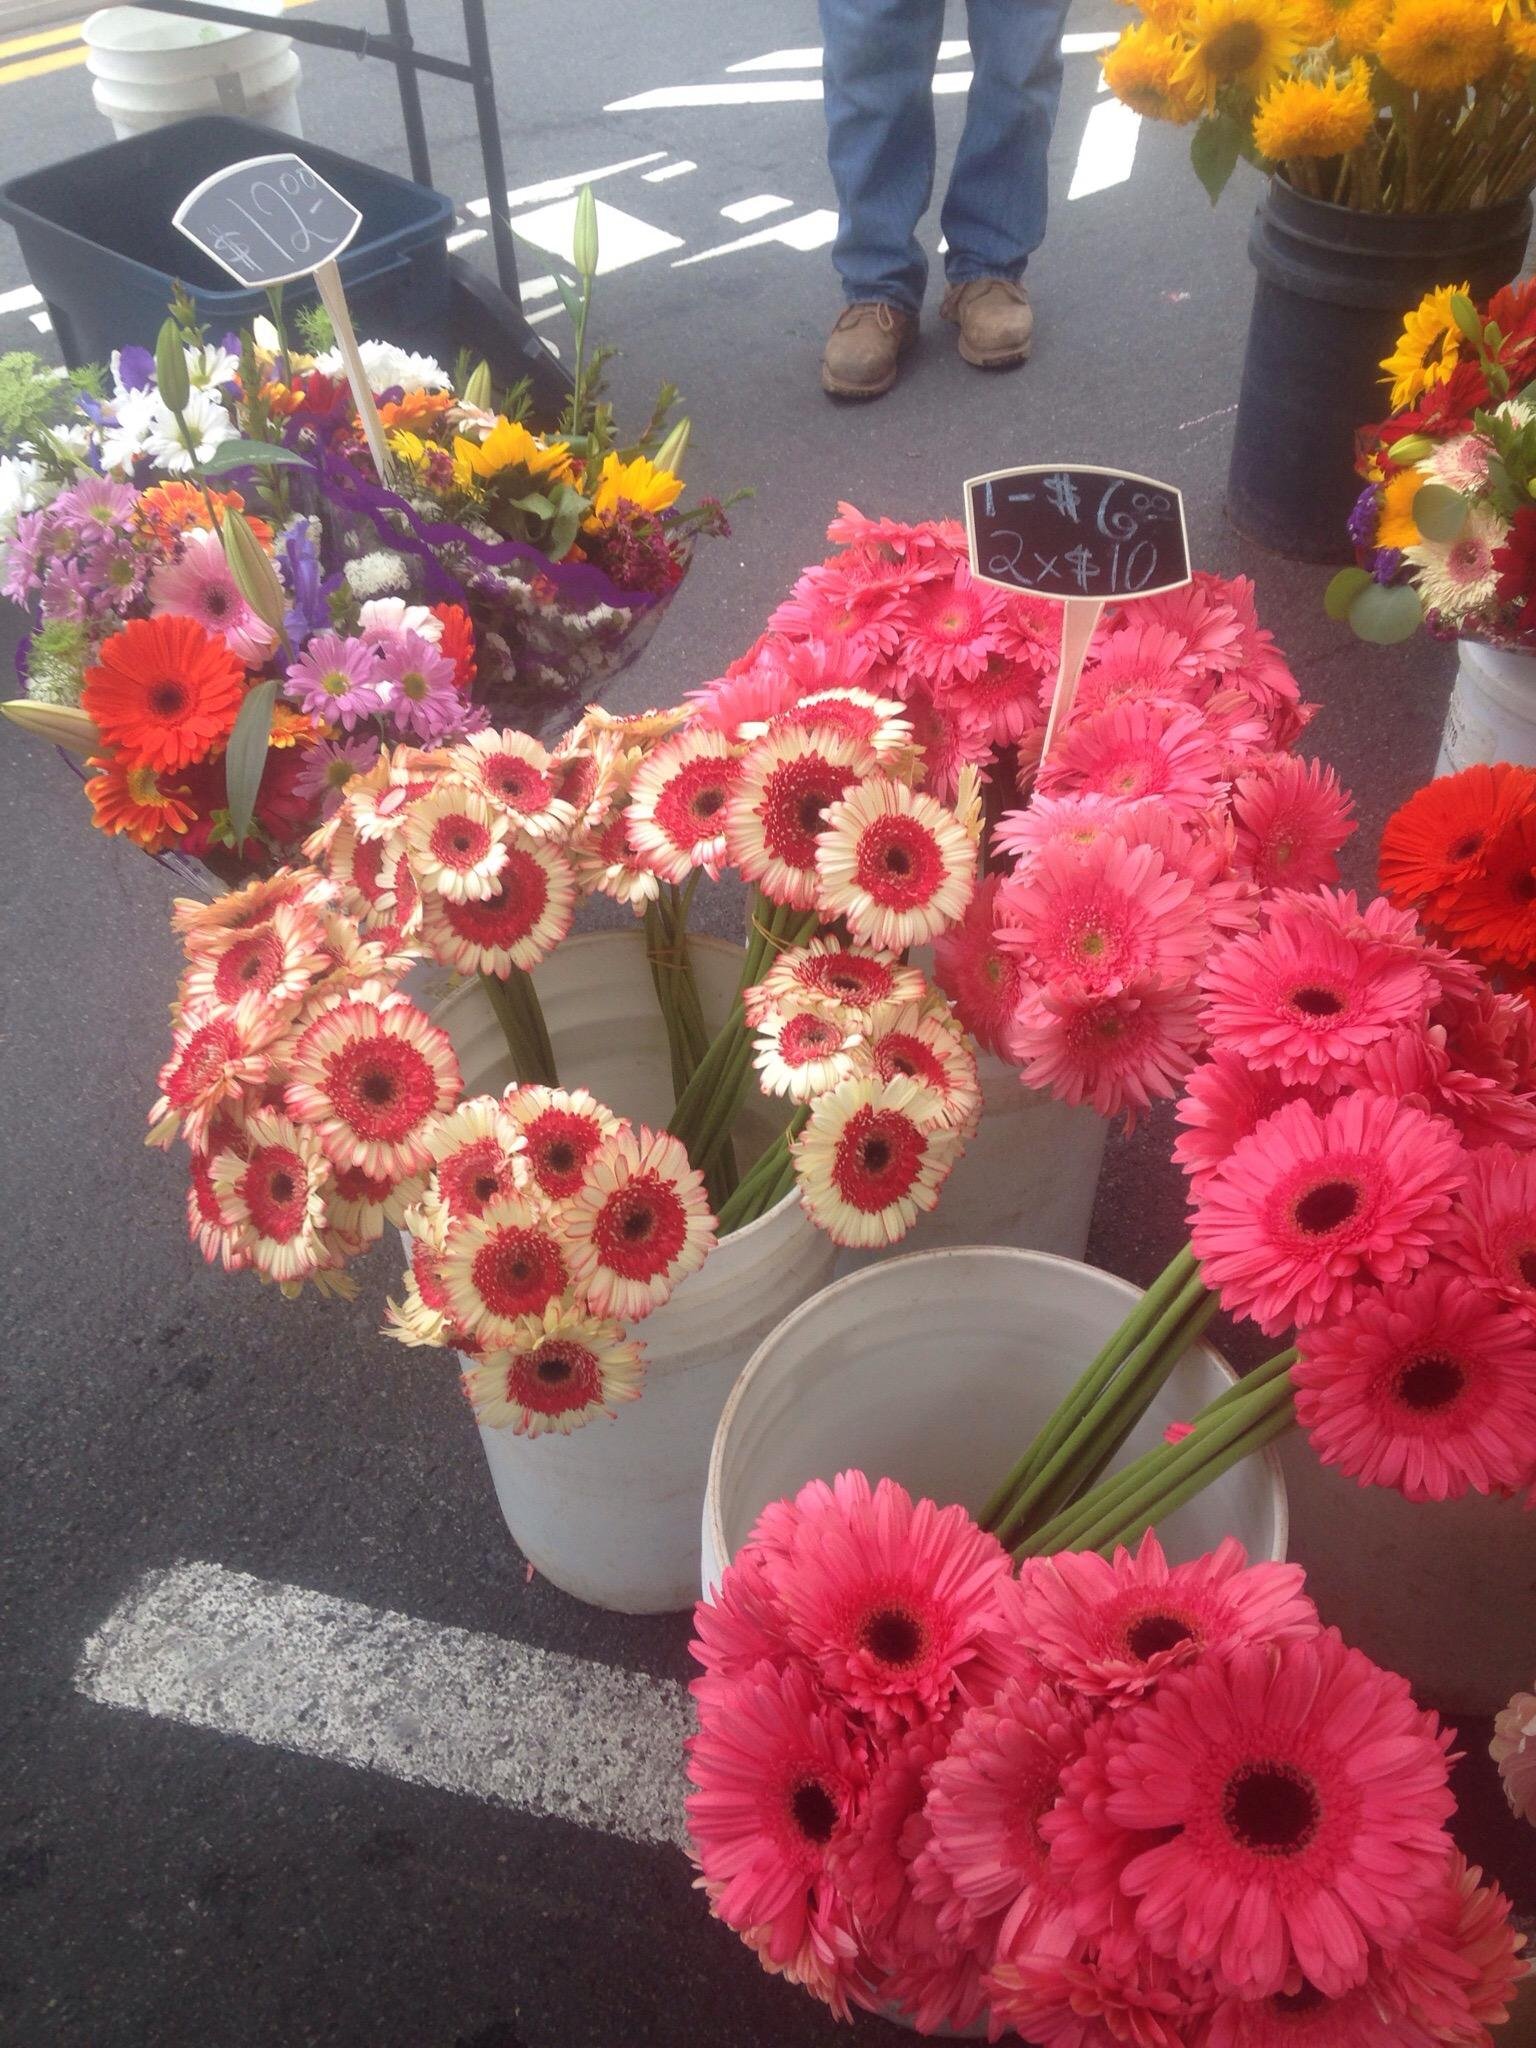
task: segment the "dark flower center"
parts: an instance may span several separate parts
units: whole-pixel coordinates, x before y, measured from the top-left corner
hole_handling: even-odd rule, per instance
[[[576,1161],[574,1149],[568,1141],[556,1141],[548,1146],[545,1154],[547,1166],[556,1173],[562,1174],[570,1172],[575,1167]]]
[[[565,1384],[572,1376],[572,1360],[563,1349],[547,1348],[538,1356],[535,1366],[536,1375],[541,1382],[552,1385]]]
[[[865,1170],[878,1175],[890,1166],[891,1154],[889,1142],[885,1138],[875,1137],[867,1140],[863,1146],[862,1159]]]
[[[1274,1994],[1271,2003],[1276,2012],[1289,2015],[1311,2013],[1330,2003],[1313,1984],[1304,1982],[1295,1992],[1282,1992]]]
[[[148,698],[149,707],[153,715],[163,718],[172,718],[180,715],[186,709],[186,696],[182,684],[172,679],[166,679],[152,685]]]
[[[1291,1006],[1306,1016],[1324,1017],[1337,1015],[1344,1010],[1345,1004],[1342,998],[1332,990],[1316,986],[1307,986],[1294,991],[1291,997]]]
[[[1339,1228],[1354,1216],[1360,1204],[1360,1191],[1354,1184],[1343,1180],[1330,1180],[1309,1189],[1296,1203],[1294,1213],[1297,1226],[1308,1234],[1322,1236]]]
[[[722,806],[725,800],[724,792],[718,787],[711,787],[699,792],[695,799],[694,807],[697,815],[707,818],[715,814]]]
[[[809,1780],[797,1787],[791,1798],[791,1809],[796,1825],[807,1839],[818,1844],[827,1842],[834,1832],[837,1818],[836,1803],[824,1786],[815,1780]]]
[[[922,1630],[913,1616],[899,1609],[880,1609],[866,1617],[859,1631],[861,1643],[876,1659],[887,1665],[902,1666],[914,1662],[922,1645]]]
[[[1192,1632],[1184,1621],[1173,1615],[1150,1614],[1142,1617],[1130,1626],[1126,1633],[1126,1644],[1132,1656],[1141,1661],[1146,1661],[1157,1655],[1171,1650],[1192,1639]]]
[[[380,1071],[374,1071],[363,1075],[359,1085],[359,1092],[366,1101],[375,1106],[384,1106],[391,1103],[395,1096],[395,1080],[390,1074]]]
[[[269,1188],[272,1199],[279,1204],[285,1204],[292,1200],[295,1190],[294,1182],[290,1174],[279,1169],[270,1176]]]
[[[1536,900],[1536,874],[1528,869],[1521,869],[1510,878],[1510,894],[1516,901],[1524,906]]]
[[[629,1207],[624,1214],[620,1226],[620,1233],[626,1242],[635,1243],[644,1241],[651,1233],[653,1226],[653,1216],[649,1206]]]
[[[1464,1387],[1465,1375],[1460,1365],[1451,1358],[1438,1353],[1415,1358],[1400,1374],[1397,1387],[1398,1396],[1407,1406],[1422,1411],[1432,1411],[1453,1402]]]
[[[1206,42],[1204,54],[1207,66],[1214,76],[1224,79],[1233,78],[1254,64],[1263,52],[1263,35],[1258,25],[1252,21],[1240,21],[1230,23],[1219,30]]]
[[[1224,1800],[1224,1818],[1229,1831],[1242,1846],[1256,1854],[1276,1856],[1298,1854],[1314,1838],[1322,1813],[1314,1786],[1291,1765],[1273,1761],[1243,1765],[1227,1782]]]
[[[1473,833],[1466,835],[1453,844],[1448,851],[1448,858],[1455,863],[1471,859],[1482,848],[1484,837],[1480,834]]]
[[[478,1175],[473,1184],[472,1191],[475,1199],[482,1204],[487,1203],[498,1193],[500,1184],[497,1176],[489,1173]]]
[[[1536,1289],[1536,1247],[1528,1247],[1518,1254],[1515,1261],[1517,1269],[1524,1284]]]
[[[883,865],[887,872],[897,877],[906,878],[912,871],[912,862],[907,849],[899,845],[889,845],[884,850],[882,858]]]

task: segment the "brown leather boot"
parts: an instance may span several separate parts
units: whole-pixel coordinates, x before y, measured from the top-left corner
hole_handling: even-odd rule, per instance
[[[902,308],[883,302],[860,302],[846,306],[831,332],[823,355],[821,375],[823,389],[834,398],[871,399],[886,394],[896,382],[901,359],[915,342],[919,325],[916,317]]]
[[[1012,367],[1026,361],[1032,346],[1033,315],[1027,292],[1019,285],[1003,278],[978,278],[950,286],[942,302],[941,317],[959,327],[958,350],[963,359],[974,366],[992,369]]]

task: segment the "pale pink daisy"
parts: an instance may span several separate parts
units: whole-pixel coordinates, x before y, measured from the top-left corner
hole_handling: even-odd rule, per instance
[[[953,679],[978,677],[998,648],[997,621],[1005,601],[1000,594],[973,578],[967,565],[959,565],[951,578],[921,584],[909,592],[903,609],[901,657],[906,673],[935,687]]]
[[[325,1187],[331,1168],[314,1135],[274,1110],[252,1108],[241,1131],[241,1150],[215,1153],[209,1170],[213,1189],[236,1230],[238,1245],[261,1274],[281,1284],[300,1281],[324,1262],[320,1236],[325,1219]]]
[[[920,969],[868,952],[845,946],[831,936],[819,935],[802,947],[785,949],[775,960],[760,983],[745,995],[748,1022],[770,1009],[821,1006],[861,1019],[883,1004],[921,1001],[927,987]]]
[[[815,906],[820,885],[816,851],[831,807],[877,769],[876,756],[866,743],[830,726],[787,727],[776,722],[765,736],[753,742],[741,756],[724,813],[725,844],[730,859],[747,882],[756,884],[774,901],[805,911]]]
[[[943,1183],[963,1145],[961,1133],[937,1125],[935,1101],[916,1080],[854,1076],[817,1098],[808,1123],[792,1148],[802,1202],[811,1218],[841,1246],[882,1247],[899,1241],[922,1214],[937,1206]]]
[[[754,1061],[763,1091],[802,1103],[810,1101],[855,1073],[854,1051],[861,1041],[836,1016],[821,1008],[762,1011],[755,1019]]]
[[[595,1313],[637,1321],[664,1303],[682,1279],[701,1267],[715,1243],[715,1223],[700,1174],[693,1168],[680,1141],[667,1132],[656,1133],[641,1125],[632,1133],[625,1129],[609,1140],[588,1168],[583,1185],[562,1216],[562,1233],[569,1248],[574,1282]]]
[[[1023,953],[1034,975],[1052,984],[1074,981],[1093,994],[1110,994],[1150,977],[1166,984],[1186,980],[1210,948],[1212,935],[1191,882],[1171,873],[1151,846],[1128,847],[1108,835],[1084,850],[1057,843],[1040,850],[1027,868],[1005,882],[999,896],[998,944]]]
[[[574,825],[577,806],[559,791],[556,765],[540,742],[528,734],[514,730],[497,731],[488,728],[453,746],[446,755],[451,768],[477,786],[487,798],[512,815],[520,829],[531,837],[564,836]]]
[[[871,1014],[866,1025],[867,1044],[863,1057],[884,1081],[909,1077],[929,1092],[934,1102],[937,1121],[952,1129],[973,1132],[981,1110],[981,1090],[975,1057],[946,1005],[931,998],[922,1004],[883,1006]]]
[[[1403,2040],[1412,2040],[1411,2027],[1420,2027],[1438,2048],[1488,2048],[1488,2029],[1504,2025],[1530,1967],[1525,1939],[1511,1924],[1511,1903],[1497,1885],[1483,1883],[1484,1872],[1453,1848],[1429,1913],[1422,1917],[1412,1936],[1384,1957],[1378,1973],[1381,1993],[1402,2012]]]
[[[466,703],[457,686],[455,665],[430,638],[417,631],[407,630],[378,639],[379,673],[377,688],[391,722],[399,731],[430,743],[465,731]]]
[[[234,1007],[247,995],[260,994],[275,1011],[290,1011],[297,1007],[316,983],[323,978],[330,964],[325,948],[325,929],[318,910],[306,903],[279,903],[260,924],[213,934],[192,958],[181,989],[183,1002]]]
[[[793,1645],[818,1669],[822,1683],[848,1705],[887,1727],[941,1716],[957,1693],[964,1696],[968,1666],[981,1655],[1009,1564],[998,1540],[978,1528],[963,1508],[916,1501],[892,1479],[881,1479],[864,1498],[849,1497],[840,1513],[819,1515],[801,1524],[794,1537],[793,1567],[778,1584]]]
[[[307,714],[351,730],[362,720],[378,716],[384,708],[377,686],[381,672],[376,648],[370,642],[327,631],[314,634],[287,669],[283,694]]]
[[[607,1143],[621,1128],[620,1119],[583,1089],[571,1091],[533,1084],[511,1086],[505,1091],[502,1107],[515,1133],[531,1178],[547,1200],[560,1204],[579,1193],[593,1164]]]
[[[445,1305],[459,1324],[487,1346],[502,1347],[516,1342],[529,1317],[543,1317],[548,1306],[564,1297],[571,1276],[564,1246],[539,1208],[523,1194],[513,1194],[487,1204],[479,1214],[450,1219],[440,1253],[432,1263]]]
[[[529,970],[539,965],[570,930],[577,886],[570,864],[561,852],[541,841],[508,839],[505,858],[489,895],[459,902],[435,891],[422,901],[422,939],[435,959],[462,972],[489,974],[505,979],[514,968]]]
[[[1028,980],[1026,969],[1016,951],[1002,945],[997,926],[997,905],[1003,877],[994,875],[983,877],[963,917],[934,940],[935,979],[949,999],[960,1022],[984,1050],[999,1055]]]
[[[407,811],[402,836],[417,882],[424,892],[434,891],[456,903],[482,901],[496,893],[508,858],[508,819],[479,790],[445,777]]]
[[[1144,979],[1109,994],[1097,994],[1075,980],[1025,992],[1008,1037],[1009,1054],[1020,1066],[1024,1085],[1046,1089],[1067,1103],[1090,1103],[1104,1117],[1125,1112],[1128,1130],[1155,1097],[1172,1095],[1192,1065],[1200,1038],[1197,1000],[1192,989]]]
[[[1465,1162],[1465,1186],[1455,1212],[1446,1225],[1442,1249],[1478,1281],[1496,1290],[1528,1323],[1536,1323],[1536,1153],[1495,1144],[1469,1154]]]
[[[804,1669],[793,1667],[777,1672],[767,1668],[736,1683],[728,1697],[705,1713],[688,1746],[687,1818],[695,1853],[718,1915],[737,1930],[753,1930],[768,1958],[783,1967],[801,1953],[819,1895],[827,1889],[827,1854],[851,1825],[863,1796],[866,1769],[848,1738],[843,1710],[824,1702]]]
[[[1536,1692],[1516,1694],[1496,1718],[1490,1753],[1499,1768],[1505,1792],[1514,1813],[1536,1827]]]
[[[1240,1646],[1298,1640],[1317,1633],[1319,1623],[1299,1566],[1265,1562],[1249,1565],[1243,1547],[1230,1537],[1201,1558],[1171,1567],[1154,1532],[1147,1531],[1135,1556],[1119,1547],[1111,1561],[1091,1552],[1065,1552],[1024,1562],[1008,1603],[1008,1620],[1048,1676],[1075,1694],[1117,1701],[1147,1693],[1167,1671]]]
[[[450,1217],[480,1215],[492,1203],[516,1193],[523,1177],[520,1132],[494,1096],[467,1097],[430,1129],[427,1140],[437,1192]]]
[[[1134,1902],[1136,1930],[1154,1952],[1186,1969],[1210,1972],[1218,1989],[1256,1999],[1283,1991],[1297,1970],[1325,1995],[1337,1996],[1365,1980],[1374,1944],[1408,1937],[1443,1875],[1449,1844],[1443,1825],[1455,1807],[1446,1778],[1450,1733],[1416,1707],[1405,1681],[1379,1669],[1330,1630],[1305,1640],[1243,1648],[1165,1676],[1153,1697],[1118,1718],[1108,1747],[1067,1770],[1062,1800],[1042,1821],[1042,1832],[1070,1878],[1083,1841],[1133,1850],[1115,1889],[1079,1887],[1082,1918],[1108,1928],[1121,1901]]]
[[[1237,1053],[1220,1049],[1190,1074],[1175,1115],[1182,1128],[1172,1152],[1197,1192],[1206,1176],[1221,1169],[1237,1145],[1290,1100],[1305,1099],[1319,1107],[1321,1095],[1288,1085],[1273,1067],[1253,1067]]]
[[[1359,1290],[1373,1283],[1395,1284],[1424,1264],[1466,1173],[1465,1158],[1453,1126],[1411,1105],[1359,1091],[1337,1098],[1321,1113],[1302,1100],[1285,1105],[1237,1145],[1226,1164],[1206,1178],[1192,1198],[1191,1245],[1208,1281],[1231,1313],[1249,1315],[1268,1335],[1348,1312]]]
[[[697,868],[716,878],[727,853],[726,828],[727,806],[740,778],[741,764],[735,749],[720,733],[698,728],[672,736],[647,757],[634,776],[626,818],[628,838],[634,853],[663,879],[680,884]]]
[[[1332,770],[1289,754],[1275,754],[1237,777],[1232,790],[1237,860],[1261,888],[1305,888],[1338,880],[1337,850],[1355,829],[1351,800]]]
[[[463,1084],[449,1037],[408,1000],[394,997],[379,1003],[344,994],[310,1021],[288,1055],[284,1105],[295,1120],[313,1128],[328,1157],[339,1167],[357,1166],[376,1178],[400,1179],[425,1167],[430,1159],[429,1137],[435,1119],[457,1102]]]
[[[272,1071],[272,1050],[287,1028],[288,1019],[259,993],[251,993],[231,1008],[220,1002],[190,1003],[183,1008],[172,1033],[172,1052],[156,1078],[161,1093],[149,1112],[148,1144],[167,1149],[179,1131],[195,1150],[205,1150],[215,1116],[222,1110],[238,1112],[246,1098],[263,1088]]]
[[[1220,757],[1198,711],[1158,702],[1130,702],[1079,718],[1069,719],[1038,778],[1041,794],[1097,793],[1126,802],[1155,797],[1179,818],[1196,818],[1207,812],[1226,792]]]
[[[152,573],[149,586],[150,608],[153,615],[175,614],[193,618],[221,640],[238,659],[254,668],[263,664],[277,643],[277,633],[262,621],[243,597],[217,533],[195,528],[183,537],[177,557],[161,562]]]
[[[603,1414],[612,1418],[618,1405],[641,1397],[644,1374],[643,1346],[627,1337],[619,1323],[589,1316],[564,1303],[552,1300],[540,1315],[529,1315],[502,1343],[466,1368],[462,1383],[479,1422],[531,1437],[552,1433],[567,1435]]]
[[[976,855],[971,838],[953,814],[931,797],[915,793],[902,783],[878,780],[862,785],[830,808],[816,851],[822,913],[844,919],[855,942],[894,952],[928,941],[963,914],[974,890]]]
[[[1366,1485],[1393,1486],[1412,1501],[1444,1500],[1475,1492],[1508,1494],[1536,1477],[1536,1333],[1454,1270],[1436,1262],[1388,1291],[1361,1293],[1347,1315],[1312,1325],[1300,1334],[1301,1361],[1292,1369],[1297,1415],[1320,1458]]]
[[[1121,1961],[1105,1956],[1024,1953],[999,1960],[988,1974],[987,1986],[994,2025],[1006,2025],[1040,2048],[1189,2048],[1202,2005],[1189,1996],[1194,1982],[1160,1959],[1140,1951]]]

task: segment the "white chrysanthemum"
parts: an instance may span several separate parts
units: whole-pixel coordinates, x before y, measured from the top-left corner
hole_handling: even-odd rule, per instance
[[[427,605],[411,603],[399,595],[380,595],[360,604],[358,635],[366,640],[377,640],[409,630],[435,646],[441,643],[444,623]]]
[[[902,1077],[888,1082],[871,1076],[850,1078],[818,1099],[793,1152],[803,1205],[814,1221],[842,1247],[869,1248],[897,1243],[924,1212],[932,1209],[963,1142],[959,1133],[930,1123],[933,1099],[916,1081]]]
[[[469,1364],[463,1376],[463,1387],[481,1424],[508,1428],[519,1435],[567,1434],[604,1414],[612,1417],[615,1405],[640,1397],[644,1375],[643,1347],[612,1320],[586,1315],[565,1302],[551,1303],[540,1318],[527,1317],[508,1344]]]
[[[192,390],[179,422],[166,404],[158,401],[144,446],[146,452],[158,468],[171,474],[190,474],[195,464],[206,464],[221,444],[237,435],[237,428],[215,393],[207,390]]]
[[[824,1009],[807,1008],[783,1011],[769,1010],[757,1020],[754,1060],[763,1090],[804,1104],[855,1073],[854,1051],[861,1041],[838,1017]]]
[[[403,557],[389,550],[374,550],[345,562],[343,571],[346,581],[354,596],[361,601],[372,600],[408,588],[410,579],[409,571]]]
[[[104,411],[99,436],[100,458],[105,471],[130,474],[138,457],[146,453],[161,420],[162,412],[157,395],[151,388],[124,391]]]
[[[1417,590],[1425,609],[1437,612],[1451,626],[1469,620],[1495,601],[1497,580],[1493,556],[1508,534],[1508,522],[1488,506],[1472,505],[1458,537],[1448,544],[1424,540],[1405,550],[1406,559],[1415,567]]]
[[[238,380],[240,366],[238,357],[219,345],[210,343],[196,348],[186,348],[184,353],[190,384],[194,390],[215,388]]]
[[[447,374],[433,358],[378,340],[365,340],[359,343],[359,352],[371,391],[377,393],[397,388],[406,394],[426,390],[451,391],[453,387]],[[333,348],[316,358],[316,367],[328,377],[342,378],[346,377],[346,367],[339,349]]]
[[[13,455],[2,455],[0,459],[0,543],[7,543],[14,538],[18,521],[22,514],[40,509],[56,493],[56,487],[45,478],[40,464]]]

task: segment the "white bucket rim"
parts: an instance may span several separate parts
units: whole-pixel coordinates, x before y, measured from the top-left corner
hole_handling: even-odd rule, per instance
[[[227,0],[229,4],[248,10],[252,18],[250,26],[200,21],[191,18],[156,14],[152,10],[117,6],[98,8],[83,22],[80,35],[87,48],[125,56],[173,54],[216,47],[245,36],[271,33],[264,25],[281,17],[285,0]],[[145,41],[145,32],[165,38]],[[130,29],[138,31],[138,40],[128,39]]]
[[[726,1542],[721,1507],[724,1448],[737,1412],[774,1347],[830,1298],[882,1283],[893,1271],[960,1260],[984,1259],[1041,1268],[1089,1273],[1106,1282],[1130,1307],[1148,1291],[1121,1276],[1085,1261],[1022,1247],[984,1244],[948,1246],[906,1254],[844,1276],[805,1300],[778,1323],[749,1358],[725,1402],[712,1444],[705,1491],[706,1551],[712,1551],[722,1572],[733,1559]],[[1260,1453],[1268,1479],[1274,1515],[1272,1562],[1285,1559],[1289,1543],[1288,1498],[1277,1448],[1272,1442]],[[1195,1349],[1205,1351],[1231,1385],[1243,1378],[1216,1347],[1202,1337]]]

